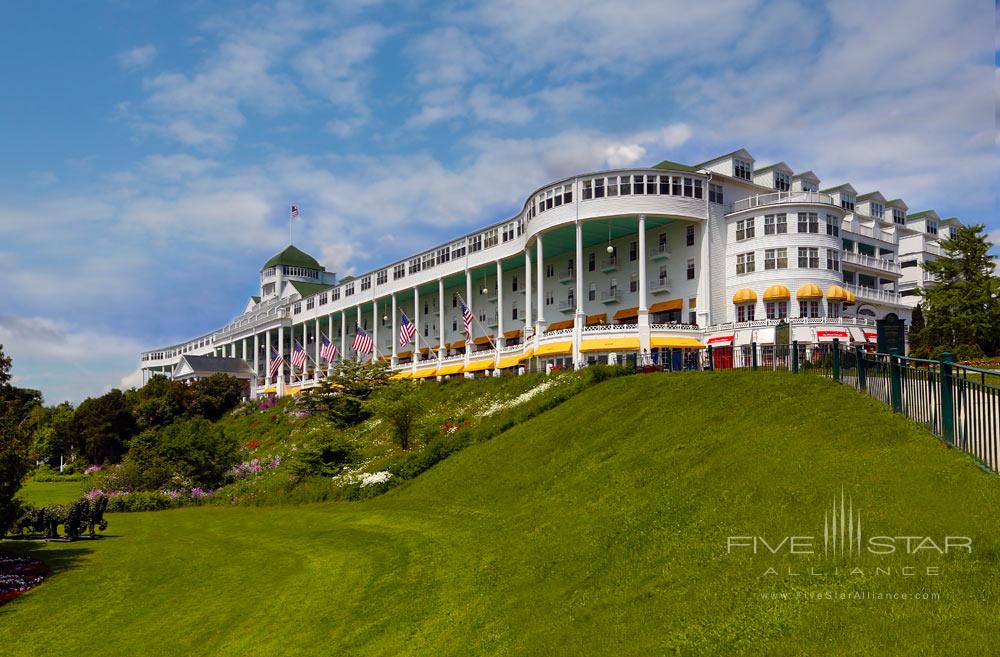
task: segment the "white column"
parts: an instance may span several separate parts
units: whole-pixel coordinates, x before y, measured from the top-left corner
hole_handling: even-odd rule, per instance
[[[650,328],[648,311],[647,288],[648,287],[646,261],[647,257],[646,246],[646,232],[645,215],[639,215],[638,222],[638,242],[639,280],[637,321],[640,343],[640,359],[647,357],[651,354]]]
[[[381,320],[378,313],[378,307],[377,300],[373,300],[373,323],[372,332],[373,350],[371,360],[374,364],[379,353],[378,332],[378,327]]]
[[[267,330],[265,333],[265,349],[266,353],[265,362],[265,386],[272,384],[272,379],[270,375],[270,365],[272,358],[272,348],[271,331]]]
[[[543,244],[543,236],[540,232],[536,238],[537,260],[536,266],[537,268],[537,317],[536,321],[538,328],[539,335],[545,330],[544,307],[545,303],[544,290],[544,267]]]
[[[532,268],[531,251],[530,247],[525,247],[525,296],[526,300],[525,309],[525,326],[524,333],[526,338],[534,335],[534,327],[531,308],[532,304]]]
[[[346,311],[341,311],[341,345],[340,356],[342,360],[346,357]]]
[[[444,324],[445,320],[444,284],[442,278],[438,278],[438,294],[439,316],[439,337],[438,360],[439,366],[441,361],[444,357],[446,352],[445,345],[445,337],[446,333]]]
[[[574,259],[575,275],[575,295],[574,347],[573,358],[574,368],[578,369],[582,367],[584,361],[580,349],[582,338],[583,327],[585,323],[585,315],[583,293],[583,269],[582,265],[583,255],[582,222],[577,220],[575,226],[575,255]]]
[[[391,333],[391,365],[394,367],[398,365],[398,333],[397,318],[398,314],[397,307],[397,299],[395,291],[391,296],[391,310],[392,314]]]
[[[321,319],[316,317],[314,327],[315,331],[314,344],[314,380],[318,382],[321,376],[320,367],[321,332]]]
[[[259,334],[255,331],[253,341],[253,351],[254,349],[253,363],[255,382],[255,397],[256,395],[256,385],[257,387],[256,379],[260,376],[259,361],[259,352],[260,348],[259,339]]]
[[[502,346],[506,346],[504,335],[504,314],[503,291],[503,285],[502,280],[503,276],[501,260],[496,260],[496,266],[497,288],[497,305],[496,309],[497,315],[497,330],[496,343],[498,347]]]
[[[419,358],[420,330],[420,311],[419,290],[417,286],[413,287],[413,295],[414,303],[412,320],[414,324],[415,333],[412,348],[411,370],[414,372],[416,371]]]
[[[294,384],[296,376],[296,369],[293,357],[295,349],[295,343],[296,339],[295,334],[294,321],[290,327],[289,350],[289,367],[290,369],[289,382]]]
[[[357,328],[361,327],[362,321],[362,315],[360,305],[356,306],[356,326],[355,335],[357,332]],[[355,360],[360,360],[359,354],[355,353]]]
[[[467,308],[474,314],[472,303],[472,279],[470,270],[466,268],[465,272],[466,284],[465,297],[464,301]],[[466,343],[465,350],[464,365],[468,367],[472,346],[472,342],[471,333],[466,335]],[[464,328],[464,319],[463,321],[463,330]],[[496,343],[496,339],[494,339],[494,343]],[[472,376],[467,374],[466,376]]]
[[[284,330],[283,325],[279,325],[278,330],[278,344],[277,348],[281,358],[278,374],[277,388],[278,396],[283,396],[284,392],[285,364]]]
[[[333,317],[332,312],[328,317],[328,338],[332,344],[334,340],[333,325]],[[326,374],[329,375],[332,363],[328,361],[327,365]]]

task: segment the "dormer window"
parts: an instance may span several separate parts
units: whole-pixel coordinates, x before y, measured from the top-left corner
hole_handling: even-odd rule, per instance
[[[952,240],[956,239],[958,231],[955,227],[951,226],[953,227],[949,227],[949,235]]]
[[[841,206],[842,208],[851,212],[854,212],[855,208],[855,197],[847,192],[841,194]]]
[[[931,221],[927,221],[926,228],[927,232],[934,235],[938,235],[938,226],[937,222]]]
[[[806,181],[803,181],[801,184],[803,191],[810,192],[818,192],[818,186],[814,183]]]
[[[774,186],[777,191],[789,191],[791,187],[791,178],[788,174],[778,171],[774,172]]]
[[[892,213],[893,223],[901,225],[905,224],[905,215],[904,211],[898,208],[892,208]]]
[[[738,159],[733,159],[733,165],[734,177],[750,181],[752,178],[752,163]]]
[[[870,205],[870,212],[871,216],[878,219],[882,219],[884,215],[884,207],[881,203],[872,202]]]

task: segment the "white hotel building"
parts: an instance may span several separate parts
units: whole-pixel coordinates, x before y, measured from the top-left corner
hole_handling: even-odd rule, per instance
[[[690,366],[697,351],[712,345],[716,365],[725,367],[735,346],[774,344],[776,325],[783,320],[791,324],[792,338],[807,349],[823,342],[864,343],[874,340],[875,320],[892,315],[908,320],[918,286],[928,284],[919,263],[940,256],[939,240],[958,229],[958,219],[942,219],[933,211],[910,213],[902,199],[888,200],[878,191],[859,194],[849,183],[823,189],[812,171],[796,173],[783,162],[759,168],[750,153],[742,149],[694,166],[665,161],[651,168],[590,172],[550,183],[531,193],[517,215],[367,273],[338,280],[313,258],[290,245],[261,268],[259,296],[251,297],[242,314],[224,327],[185,342],[141,353],[143,376],[180,374],[186,354],[244,359],[256,376],[252,392],[286,394],[317,383],[328,364],[318,357],[322,335],[337,344],[340,356],[354,357],[351,345],[356,323],[374,338],[377,354],[405,378],[484,374],[510,368],[558,365],[563,367],[640,356],[674,369]],[[416,325],[418,345],[397,346],[401,311]],[[467,343],[458,300],[464,299],[476,318],[471,340]],[[304,371],[291,367],[290,356],[297,341],[310,354]],[[266,376],[272,346],[286,356],[277,378]]]

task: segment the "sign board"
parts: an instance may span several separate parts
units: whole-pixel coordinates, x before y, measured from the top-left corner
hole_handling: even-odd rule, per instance
[[[791,338],[790,325],[784,321],[780,321],[775,327],[775,332],[774,345],[789,345],[791,342]]]
[[[891,349],[896,349],[901,356],[905,353],[905,321],[901,319],[893,317],[888,317],[876,321],[877,335],[877,351],[881,353],[890,353]]]

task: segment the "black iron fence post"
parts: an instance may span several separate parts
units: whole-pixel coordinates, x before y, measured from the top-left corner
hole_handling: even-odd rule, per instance
[[[798,340],[794,340],[792,343],[791,366],[793,374],[799,371],[798,344]]]
[[[898,413],[902,413],[902,393],[901,370],[898,349],[892,348],[890,351],[890,367],[891,385],[890,389],[891,401],[891,406],[894,412]]]
[[[857,367],[857,373],[858,387],[864,393],[867,389],[865,366],[865,351],[863,347],[857,345],[856,349]]]
[[[940,357],[940,386],[942,434],[945,441],[950,445],[954,445],[954,403],[952,383],[953,376],[952,363],[952,355],[948,352],[943,352]]]
[[[708,370],[714,370],[713,353],[713,349],[712,345],[708,345],[707,348]]]
[[[757,344],[755,342],[751,342],[750,346],[751,350],[751,358],[752,370],[755,371],[759,368],[758,367]]]
[[[840,346],[838,338],[834,338],[833,343],[832,365],[833,379],[836,383],[841,383],[841,369]]]

